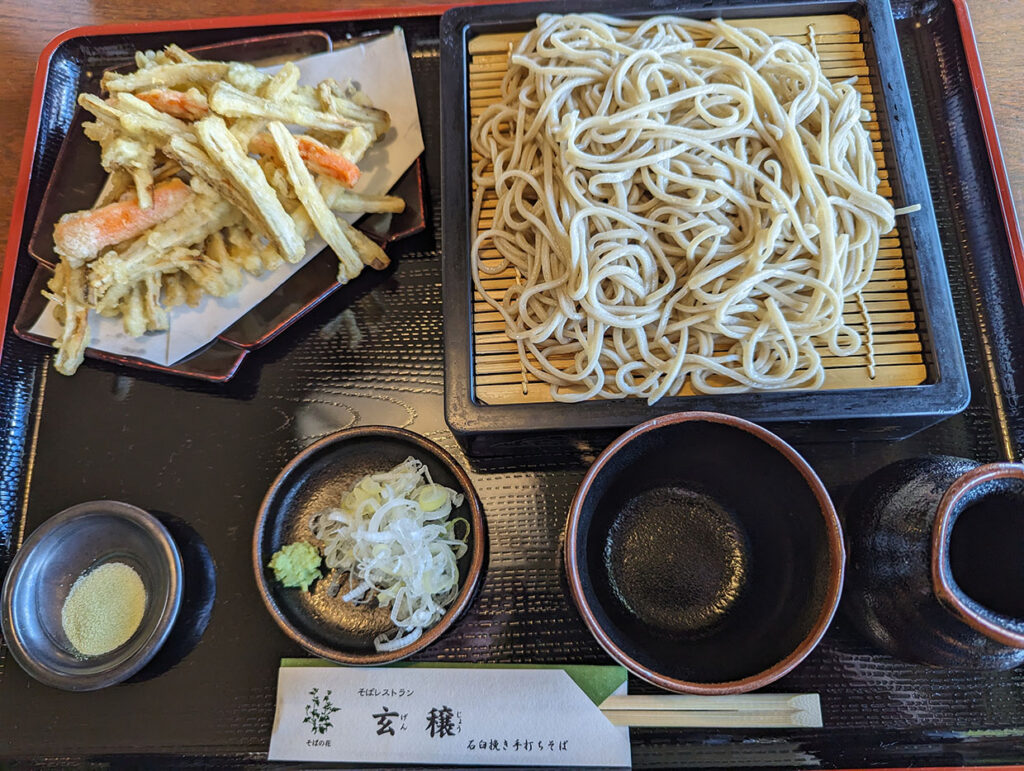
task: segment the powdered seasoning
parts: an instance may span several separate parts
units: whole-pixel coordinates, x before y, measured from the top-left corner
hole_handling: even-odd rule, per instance
[[[76,580],[62,608],[62,625],[67,638],[78,652],[86,657],[106,654],[127,642],[138,628],[145,611],[147,596],[142,580],[133,568],[121,562],[110,562],[84,573]]]

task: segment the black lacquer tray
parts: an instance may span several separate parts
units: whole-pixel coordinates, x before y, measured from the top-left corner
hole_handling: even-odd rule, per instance
[[[276,30],[320,28],[337,38],[402,24],[409,43],[426,147],[427,230],[394,245],[394,269],[335,295],[248,359],[230,384],[214,385],[88,361],[72,379],[53,373],[46,350],[7,333],[0,360],[0,570],[27,532],[61,508],[90,498],[122,499],[181,520],[204,543],[216,572],[216,592],[204,635],[146,678],[87,695],[58,692],[32,681],[0,650],[0,762],[65,764],[87,762],[125,766],[263,763],[273,718],[278,660],[302,653],[276,627],[261,605],[250,567],[251,530],[263,492],[286,461],[309,442],[345,426],[374,422],[407,427],[438,441],[470,469],[489,520],[490,560],[477,601],[452,631],[420,656],[422,660],[608,663],[570,603],[559,554],[565,514],[588,457],[536,447],[524,456],[478,465],[464,457],[444,421],[439,188],[439,7],[366,20],[350,15],[276,17],[264,23]],[[937,451],[989,461],[1019,455],[1024,437],[1024,320],[953,0],[896,0],[894,14],[971,380],[972,401],[966,411],[901,442],[865,441],[799,445],[838,501],[870,471],[897,458]],[[1024,758],[1024,671],[988,674],[940,671],[903,663],[875,652],[840,615],[816,651],[772,690],[821,693],[825,728],[812,730],[633,730],[633,760],[638,767],[823,767],[1014,762]],[[113,34],[71,35],[52,52],[28,198],[27,214],[31,223],[71,113],[74,94],[85,68],[106,66],[136,47],[147,48],[172,39],[194,45],[250,35],[269,28],[250,18],[234,29],[192,24],[179,33],[125,27]],[[35,267],[22,238],[11,300],[19,303]],[[204,592],[213,592],[212,579],[196,587],[190,619],[205,623]],[[651,689],[633,680],[635,693]]]

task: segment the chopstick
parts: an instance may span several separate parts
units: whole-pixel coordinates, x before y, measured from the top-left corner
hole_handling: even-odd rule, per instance
[[[743,694],[722,696],[676,695],[632,695],[610,696],[599,707],[613,725],[639,727],[723,727],[749,728],[822,727],[822,721],[819,694]]]

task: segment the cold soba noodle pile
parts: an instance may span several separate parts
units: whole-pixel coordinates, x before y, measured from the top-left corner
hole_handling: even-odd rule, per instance
[[[660,17],[637,24],[606,16],[541,16],[510,57],[500,102],[488,108],[472,128],[472,144],[482,157],[476,166],[473,221],[479,223],[485,197],[497,193],[494,221],[473,242],[475,273],[496,274],[513,267],[517,277],[502,297],[490,294],[475,274],[477,289],[501,314],[526,370],[551,385],[552,396],[560,401],[641,396],[651,401],[679,392],[688,377],[701,393],[820,387],[825,378],[820,354],[851,355],[871,343],[843,321],[844,299],[856,298],[871,276],[880,238],[894,226],[893,206],[877,194],[878,178],[859,93],[850,82],[829,83],[813,51],[794,42],[722,23]],[[485,261],[480,253],[493,245],[502,259]]]

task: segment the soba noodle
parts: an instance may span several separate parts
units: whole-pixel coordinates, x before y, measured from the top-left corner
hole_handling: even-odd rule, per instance
[[[819,388],[825,380],[820,351],[840,357],[858,352],[865,342],[843,318],[844,300],[856,298],[872,274],[880,237],[894,226],[893,206],[877,193],[878,177],[859,93],[850,82],[829,83],[814,53],[798,43],[726,24],[660,16],[640,23],[593,15],[542,16],[511,55],[499,102],[486,109],[472,127],[472,145],[481,157],[474,169],[473,221],[482,227],[472,247],[476,288],[501,315],[525,370],[550,385],[553,398],[563,401],[640,396],[653,401],[681,390],[688,377],[697,392]],[[488,290],[482,279],[513,269],[508,288]],[[496,198],[491,224],[483,204]]]

